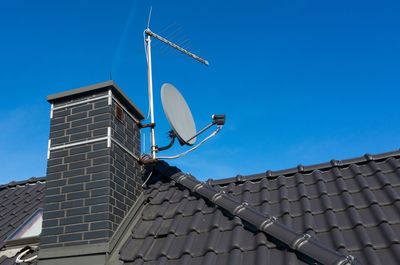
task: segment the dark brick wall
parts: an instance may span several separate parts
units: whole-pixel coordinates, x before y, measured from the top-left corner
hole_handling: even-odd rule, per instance
[[[107,140],[51,151],[48,163],[44,210],[44,218],[40,245],[44,248],[105,242],[109,239],[141,192],[141,168],[137,161],[128,153],[112,141],[111,148],[107,148]],[[108,98],[98,100],[53,111],[50,128],[51,147],[107,136],[107,128],[112,127],[112,137],[139,157],[140,153],[140,137],[139,128],[125,112],[122,122],[115,117],[116,104],[114,100],[112,106],[108,105]],[[75,98],[66,100],[62,99],[54,103],[54,108],[61,105],[107,94],[107,90],[87,95],[75,96]]]

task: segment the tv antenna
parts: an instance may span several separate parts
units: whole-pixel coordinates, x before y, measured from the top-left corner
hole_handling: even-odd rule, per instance
[[[145,50],[148,69],[147,73],[148,77],[149,108],[151,123],[145,126],[151,128],[151,156],[153,160],[157,158],[157,152],[165,150],[173,146],[176,137],[178,139],[181,145],[187,145],[191,146],[196,142],[196,138],[205,131],[215,125],[217,125],[217,129],[198,144],[190,149],[176,156],[158,157],[162,159],[172,159],[180,157],[194,150],[219,132],[222,128],[225,122],[225,115],[213,115],[212,117],[213,121],[203,129],[197,132],[193,117],[187,104],[181,93],[171,84],[164,84],[161,89],[161,97],[164,111],[172,128],[169,132],[169,136],[171,141],[166,147],[158,147],[156,144],[154,110],[152,64],[151,39],[154,38],[189,56],[194,59],[207,66],[210,65],[208,61],[193,53],[164,38],[150,30],[149,26],[150,22],[152,8],[151,8],[147,24],[147,28],[144,31]]]

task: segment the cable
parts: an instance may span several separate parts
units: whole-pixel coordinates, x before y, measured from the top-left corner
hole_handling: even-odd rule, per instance
[[[204,143],[221,131],[221,130],[223,126],[218,126],[218,128],[212,133],[207,137],[204,139],[198,144],[190,149],[184,152],[174,156],[172,156],[156,157],[159,159],[175,159],[183,156],[195,150]]]
[[[142,185],[143,188],[148,181],[152,175],[153,171],[151,171],[149,175],[145,181]]]

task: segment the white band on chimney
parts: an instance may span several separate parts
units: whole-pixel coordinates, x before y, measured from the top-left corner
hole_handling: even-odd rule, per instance
[[[112,138],[111,133],[111,127],[108,127],[107,130],[107,147],[110,148],[111,148],[111,142]]]
[[[69,107],[86,103],[109,97],[108,95],[102,95],[104,96],[95,97],[80,101],[66,104],[59,106],[53,108],[53,110],[56,110],[64,108]]]
[[[54,105],[52,102],[50,112],[50,119],[54,118],[53,117],[53,113]]]
[[[108,91],[108,104],[109,106],[112,105],[112,99],[113,97],[111,89],[109,90]]]
[[[56,150],[72,147],[102,141],[106,140],[107,142],[107,147],[110,148],[111,146],[111,142],[114,142],[130,155],[134,158],[139,161],[140,159],[133,152],[128,149],[122,144],[116,140],[111,136],[111,127],[106,128],[108,129],[107,136],[102,137],[83,141],[67,144],[60,145],[52,147],[51,146],[51,140],[49,140],[48,145],[47,159],[51,158],[50,157],[50,152]]]
[[[121,106],[121,107],[126,113],[129,117],[133,119],[133,120],[136,124],[140,124],[140,121],[131,114],[120,102],[112,93],[112,90],[109,90],[107,95],[99,96],[100,97],[95,97],[81,101],[77,102],[70,103],[55,107],[54,107],[52,103],[51,116],[52,119],[54,109],[55,110],[62,109],[64,108],[73,106],[87,103],[105,98],[109,99],[108,100],[108,105],[112,105],[112,100],[113,100]]]
[[[75,142],[76,143],[65,144],[59,145],[52,147],[49,148],[49,151],[57,150],[65,148],[73,147],[75,146],[82,145],[90,143],[98,142],[101,141],[108,140],[108,136],[104,136],[104,137],[97,138],[83,141]]]
[[[48,142],[47,159],[50,159],[50,153],[51,149],[50,151],[51,145],[51,139],[49,139]]]

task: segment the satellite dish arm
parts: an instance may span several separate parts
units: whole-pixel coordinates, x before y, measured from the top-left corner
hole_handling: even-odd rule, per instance
[[[186,141],[189,142],[195,138],[214,125],[223,126],[225,123],[225,114],[213,114],[212,117],[213,121],[204,128],[198,132],[192,137],[188,140]]]
[[[188,140],[188,142],[202,133],[214,125],[217,125],[217,129],[204,139],[198,144],[190,149],[184,152],[174,156],[166,156],[158,157],[158,159],[175,159],[183,156],[195,150],[218,133],[221,131],[225,123],[225,117],[224,113],[219,115],[215,114],[212,117],[213,121],[204,128],[198,132],[195,136]],[[163,150],[167,149],[172,146],[175,137],[175,133],[172,131],[170,131],[170,137],[172,137],[171,142],[167,147],[162,149]],[[160,147],[157,151],[161,151]]]
[[[169,130],[169,135],[170,139],[171,139],[169,144],[163,147],[156,147],[157,152],[166,150],[172,147],[175,141],[176,136],[174,132],[171,130],[170,132]]]
[[[157,157],[157,159],[175,159],[184,156],[189,153],[195,150],[207,141],[216,135],[222,129],[223,125],[218,125],[217,129],[204,139],[198,144],[190,149],[184,152],[174,156],[165,156]]]

